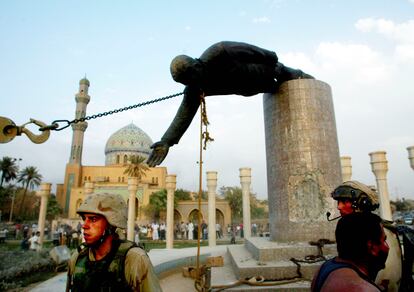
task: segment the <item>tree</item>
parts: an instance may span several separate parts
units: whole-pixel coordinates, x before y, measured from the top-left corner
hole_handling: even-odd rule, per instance
[[[177,189],[174,194],[174,199],[180,201],[186,200],[190,200],[192,199],[189,191],[182,189]]]
[[[136,156],[132,155],[129,160],[130,162],[123,174],[127,174],[130,177],[137,177],[139,181],[141,180],[142,176],[146,176],[146,171],[148,171],[149,167],[144,163],[145,159],[144,157],[138,155]]]
[[[144,211],[147,215],[156,220],[160,220],[160,213],[166,211],[167,207],[167,192],[166,188],[161,190],[150,195],[149,204],[145,207]],[[179,200],[190,200],[191,197],[189,192],[182,189],[177,189],[174,198],[174,208],[176,208]],[[176,195],[178,192],[178,196]]]
[[[251,218],[254,219],[263,219],[268,217],[268,214],[263,206],[268,204],[267,200],[260,201],[262,200],[257,199],[257,195],[251,193],[250,196]]]
[[[15,162],[15,159],[5,156],[7,157],[2,157],[4,158],[0,160],[0,168],[1,174],[0,183],[0,187],[2,187],[4,182],[8,182],[12,180],[16,179],[18,171],[18,167]]]
[[[230,208],[232,212],[232,218],[236,220],[236,221],[241,219],[243,214],[242,205],[243,207],[242,198],[242,191],[240,187],[226,187],[222,186],[219,191],[223,198],[228,201]],[[258,205],[262,205],[267,202],[262,202],[258,200],[256,194],[250,192],[250,214],[252,219],[259,219],[266,218],[268,214],[266,212],[264,208]]]
[[[160,220],[160,214],[162,211],[166,211],[167,205],[167,191],[166,189],[162,189],[161,191],[155,192],[151,194],[149,200],[149,204],[145,207],[144,211],[152,218],[156,220]]]
[[[56,216],[60,215],[63,211],[58,202],[55,195],[53,194],[52,193],[48,201],[47,208],[47,212],[46,217],[48,220],[52,220],[56,218]]]
[[[201,199],[204,200],[208,200],[208,195],[207,191],[202,191],[201,195]],[[198,200],[198,192],[194,195],[194,199]]]
[[[22,209],[24,205],[24,203],[28,188],[33,189],[35,185],[36,186],[39,186],[41,182],[42,176],[43,175],[39,174],[37,168],[32,166],[28,166],[21,171],[18,177],[18,182],[22,182],[22,183],[24,187],[24,191],[23,195],[19,209],[19,214],[21,214]]]
[[[242,216],[242,192],[241,188],[237,187],[221,187],[220,190],[221,195],[228,201],[230,208],[232,212],[232,216],[233,220],[238,220],[243,217]]]

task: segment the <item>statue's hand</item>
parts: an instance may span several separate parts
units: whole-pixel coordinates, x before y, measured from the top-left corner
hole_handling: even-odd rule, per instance
[[[170,147],[167,143],[163,141],[160,141],[155,143],[149,148],[153,149],[147,161],[148,166],[153,167],[157,166],[157,165],[161,164],[167,155]]]

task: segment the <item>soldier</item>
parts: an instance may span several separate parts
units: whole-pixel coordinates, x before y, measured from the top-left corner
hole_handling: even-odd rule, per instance
[[[332,193],[332,198],[337,201],[337,207],[342,217],[346,216],[353,213],[369,213],[374,211],[379,207],[379,203],[377,195],[375,191],[359,181],[347,181],[338,186]],[[375,281],[379,285],[387,289],[387,291],[398,291],[400,284],[402,273],[401,247],[396,229],[391,222],[383,220],[384,229],[387,239],[387,243],[390,248],[389,254],[384,269],[379,272]]]
[[[174,58],[170,67],[171,74],[174,80],[185,85],[184,98],[173,121],[159,142],[154,143],[151,147],[153,150],[146,163],[152,167],[160,164],[168,153],[170,147],[177,144],[191,123],[200,105],[200,96],[206,96],[236,94],[246,96],[250,96],[260,93],[269,93],[276,92],[278,85],[288,80],[313,77],[301,71],[287,67],[278,61],[276,53],[247,43],[227,41],[222,41],[209,47],[200,57],[195,59],[185,55],[180,55]]]
[[[338,256],[325,262],[315,276],[312,285],[312,292],[337,291],[337,292],[360,291],[383,291],[374,281],[377,275],[378,271],[384,268],[388,253],[389,248],[385,240],[386,238],[380,217],[374,214],[365,212],[363,213],[359,212],[350,214],[341,218],[337,224],[335,234],[337,245]]]
[[[81,247],[72,256],[69,262],[69,267],[66,291],[162,291],[157,277],[154,272],[151,262],[145,251],[140,248],[133,242],[123,240],[122,232],[127,226],[127,207],[125,201],[118,195],[104,193],[106,194],[93,194],[87,197],[76,212],[83,218],[83,222],[85,246]]]

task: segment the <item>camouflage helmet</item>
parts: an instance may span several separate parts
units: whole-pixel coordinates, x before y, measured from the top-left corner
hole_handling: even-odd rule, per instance
[[[379,207],[379,203],[377,195],[375,191],[369,187],[362,183],[357,181],[347,181],[335,188],[335,189],[331,194],[332,198],[336,200],[343,199],[347,199],[352,202],[352,206],[355,210],[360,211],[373,211]]]
[[[125,201],[120,195],[107,193],[103,193],[99,194],[92,194],[88,196],[85,200],[79,207],[77,211],[78,214],[89,213],[98,214],[104,216],[110,225],[116,227],[123,229],[127,229],[127,206]]]

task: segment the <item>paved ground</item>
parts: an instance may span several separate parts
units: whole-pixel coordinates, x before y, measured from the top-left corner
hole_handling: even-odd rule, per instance
[[[197,255],[197,247],[192,248],[176,249],[154,249],[149,252],[149,256],[155,268],[156,267],[162,267],[163,264],[168,264],[172,261],[195,256]],[[181,271],[177,269],[177,272],[171,274],[161,279],[160,282],[164,292],[171,292],[184,291],[189,292],[196,291],[194,287],[194,279],[183,277]],[[28,290],[34,292],[61,292],[65,291],[66,281],[66,273],[61,273],[56,276]],[[201,247],[200,254],[222,255],[227,251],[227,246],[223,245],[213,247]]]

